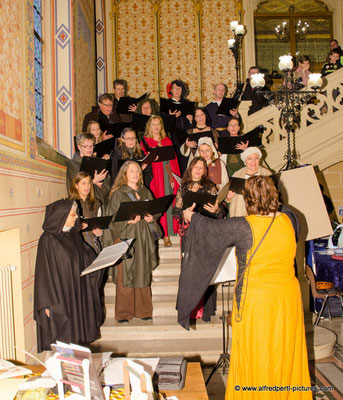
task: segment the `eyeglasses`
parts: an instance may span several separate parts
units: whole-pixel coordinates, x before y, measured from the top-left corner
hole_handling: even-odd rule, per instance
[[[85,145],[80,145],[82,148],[87,149],[93,149],[94,147],[94,145],[87,145],[89,146]]]
[[[106,107],[113,107],[113,103],[108,103],[106,104],[101,102],[101,104],[105,106]]]
[[[131,140],[132,141],[136,139],[136,137],[123,137],[123,140],[129,140],[127,141]]]

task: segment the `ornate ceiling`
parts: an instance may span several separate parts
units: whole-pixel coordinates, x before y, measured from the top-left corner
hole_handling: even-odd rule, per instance
[[[288,13],[293,7],[293,12],[304,12],[308,13],[317,12],[327,12],[328,8],[324,2],[320,0],[262,0],[259,4],[257,9],[257,13]]]

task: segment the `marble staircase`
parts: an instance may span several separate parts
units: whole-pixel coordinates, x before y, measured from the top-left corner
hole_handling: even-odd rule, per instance
[[[222,351],[222,325],[219,316],[222,309],[221,288],[217,288],[217,313],[208,324],[198,319],[188,332],[177,323],[177,313],[175,308],[180,270],[180,249],[178,237],[172,237],[172,248],[164,248],[161,240],[160,245],[160,264],[153,273],[152,291],[154,308],[152,321],[143,321],[134,318],[129,324],[121,325],[114,320],[115,286],[111,281],[107,283],[105,289],[106,308],[107,313],[105,322],[101,329],[101,338],[92,344],[92,352],[111,351],[118,356],[141,357],[184,355],[188,360],[200,361],[204,364],[215,364]],[[326,328],[313,326],[316,316],[309,312],[305,312],[305,322],[309,359],[320,359],[331,355],[337,337]],[[224,309],[232,308],[233,286],[229,291],[225,288],[224,295]],[[229,328],[229,350],[231,343],[231,328]]]
[[[163,241],[160,242],[160,264],[153,273],[152,291],[153,301],[153,321],[142,321],[138,319],[134,319],[125,325],[119,324],[114,320],[115,286],[111,281],[107,283],[105,289],[106,308],[107,312],[105,322],[101,329],[101,339],[93,343],[92,347],[93,351],[112,351],[116,354],[136,357],[165,356],[182,355],[190,360],[196,360],[205,363],[215,363],[222,351],[222,325],[218,314],[222,311],[221,291],[217,296],[217,315],[212,317],[211,321],[206,323],[201,320],[197,320],[195,325],[191,325],[189,332],[177,323],[176,301],[180,271],[180,241],[178,237],[172,237],[172,248],[163,248]],[[225,311],[228,307],[228,288],[224,291],[225,301]],[[232,307],[233,287],[231,288],[229,303],[230,310]]]

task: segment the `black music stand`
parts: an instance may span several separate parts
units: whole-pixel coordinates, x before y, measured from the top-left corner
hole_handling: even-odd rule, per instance
[[[223,350],[219,357],[219,358],[206,381],[206,387],[211,379],[213,375],[218,369],[222,367],[224,376],[227,368],[229,368],[230,362],[230,355],[227,351],[227,341],[228,337],[226,331],[226,320],[225,316],[224,297],[224,288],[226,287],[230,288],[231,282],[235,282],[233,281],[220,282],[222,290],[222,314],[220,318],[222,321],[223,338],[222,336],[223,344]],[[229,306],[230,289],[229,288],[228,297],[227,301]]]

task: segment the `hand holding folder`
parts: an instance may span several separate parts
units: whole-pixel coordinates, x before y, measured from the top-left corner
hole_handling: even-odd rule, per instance
[[[253,147],[253,146],[257,147],[262,145],[261,136],[260,138],[261,131],[262,133],[265,128],[261,125],[252,130],[245,134],[240,136],[220,137],[218,139],[218,151],[223,154],[238,154],[242,152],[242,150],[236,148],[236,145],[242,142],[244,143],[248,143],[249,147]]]
[[[141,96],[142,97],[136,98],[131,97],[127,96],[123,97],[120,98],[116,108],[117,113],[120,114],[131,114],[133,111],[130,110],[130,106],[135,105],[135,106],[142,100],[147,97],[147,93],[146,93]]]
[[[110,171],[111,167],[111,164],[112,160],[107,160],[99,158],[93,157],[88,157],[84,156],[81,163],[80,170],[81,171],[87,172],[92,178],[93,180],[95,173],[100,174],[104,170]]]
[[[103,216],[99,217],[87,218],[81,220],[82,223],[87,223],[87,227],[82,231],[91,231],[94,229],[108,229],[110,223],[112,219],[112,216]]]
[[[179,111],[181,112],[181,116],[193,115],[194,113],[195,103],[189,101],[181,103],[171,103],[169,99],[161,98],[160,99],[160,108],[161,112],[166,112],[164,113],[169,114],[169,112]]]
[[[134,220],[137,215],[140,215],[142,219],[146,215],[156,215],[161,214],[167,210],[173,199],[173,195],[169,195],[155,199],[146,201],[133,201],[125,202],[121,203],[117,213],[114,218],[114,222]]]

